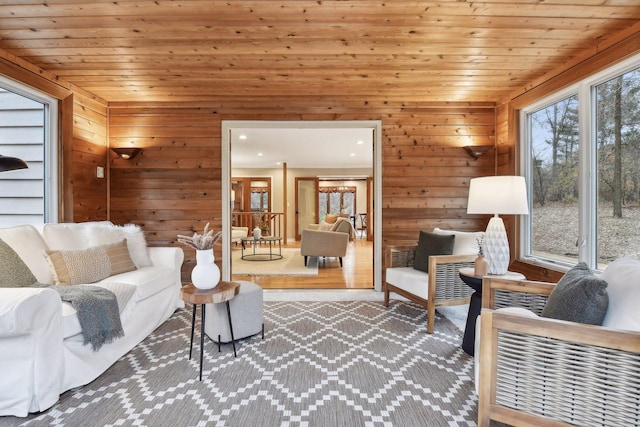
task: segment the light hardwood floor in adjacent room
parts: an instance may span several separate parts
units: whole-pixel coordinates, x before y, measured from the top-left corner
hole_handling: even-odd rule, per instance
[[[232,280],[248,280],[258,284],[265,289],[373,289],[373,242],[358,238],[349,243],[347,255],[343,260],[343,264],[341,268],[338,258],[320,258],[318,262],[318,276],[248,276],[232,275]],[[292,242],[282,246],[287,248],[299,247],[299,242]]]

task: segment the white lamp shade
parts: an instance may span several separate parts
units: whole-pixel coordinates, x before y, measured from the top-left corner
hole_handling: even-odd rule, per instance
[[[470,179],[467,214],[529,214],[525,178],[518,176],[491,176]]]
[[[503,275],[507,272],[510,260],[510,253],[509,244],[503,221],[497,214],[528,214],[528,205],[525,178],[518,176],[492,176],[471,179],[469,192],[467,214],[494,214],[487,227],[483,243],[484,254],[489,266],[487,271],[491,275]]]

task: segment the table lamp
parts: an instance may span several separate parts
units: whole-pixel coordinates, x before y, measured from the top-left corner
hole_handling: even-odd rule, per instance
[[[519,176],[492,176],[488,177],[474,178],[470,180],[467,214],[493,214],[486,229],[484,241],[484,255],[489,264],[488,273],[492,275],[505,275],[508,269],[510,258],[509,244],[503,221],[498,215],[503,214],[517,215],[529,213],[525,179]]]

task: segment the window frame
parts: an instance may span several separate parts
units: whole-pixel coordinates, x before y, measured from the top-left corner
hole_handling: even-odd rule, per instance
[[[591,269],[598,270],[597,257],[597,206],[598,190],[596,124],[596,99],[595,95],[597,86],[611,79],[640,67],[640,54],[636,54],[607,68],[548,95],[520,109],[518,134],[521,149],[519,159],[521,175],[525,177],[527,184],[527,193],[530,209],[533,207],[532,176],[532,145],[529,137],[531,129],[528,115],[573,95],[578,95],[578,153],[579,157],[578,186],[579,195],[578,202],[579,211],[578,240],[578,262],[584,261]],[[542,257],[532,254],[531,215],[520,217],[519,224],[520,239],[518,243],[519,253],[518,260],[561,271],[566,271],[574,265],[559,259]]]
[[[59,185],[60,179],[59,174],[60,170],[59,163],[60,156],[59,151],[58,114],[58,100],[55,98],[6,76],[0,74],[0,86],[14,93],[25,97],[40,103],[44,104],[44,128],[45,128],[43,145],[44,151],[43,155],[44,169],[44,196],[43,217],[45,223],[57,223],[59,220]]]

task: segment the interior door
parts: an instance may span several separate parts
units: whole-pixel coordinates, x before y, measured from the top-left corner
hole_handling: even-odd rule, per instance
[[[295,237],[298,242],[301,238],[301,232],[309,224],[317,223],[318,213],[318,205],[317,203],[319,180],[314,177],[305,178],[301,177],[297,177],[295,181],[296,191],[295,196],[295,214],[296,218],[295,225]]]

